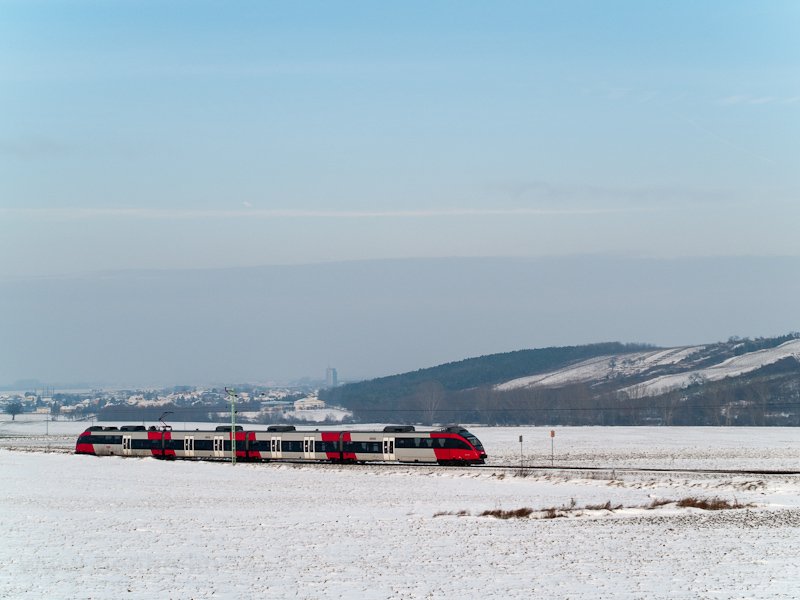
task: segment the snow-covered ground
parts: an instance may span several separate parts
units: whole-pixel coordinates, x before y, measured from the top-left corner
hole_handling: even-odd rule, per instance
[[[0,598],[532,598],[797,598],[800,587],[800,479],[794,475],[758,476],[604,473],[591,475],[533,470],[527,478],[497,469],[356,466],[210,463],[77,456],[65,452],[23,451],[35,448],[67,449],[82,425],[60,423],[5,423],[0,423]],[[627,466],[800,469],[800,429],[628,428],[558,428],[554,440],[555,466],[569,463],[623,468]],[[473,428],[496,464],[519,462],[521,434],[525,463],[550,463],[550,440],[548,428]],[[676,500],[690,496],[722,498],[752,507],[715,512],[665,505],[648,511],[653,500]],[[531,517],[507,520],[478,516],[483,510],[533,508]],[[545,508],[568,508],[561,518],[543,519]],[[596,507],[607,503],[624,508],[611,511]]]

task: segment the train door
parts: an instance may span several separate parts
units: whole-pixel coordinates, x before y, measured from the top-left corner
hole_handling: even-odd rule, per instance
[[[271,458],[278,459],[282,458],[282,445],[280,437],[271,437],[270,448]]]
[[[194,436],[188,436],[184,438],[184,448],[185,456],[190,457],[195,457],[194,446]]]
[[[224,437],[220,436],[213,436],[213,457],[220,458],[224,457]]]
[[[128,435],[124,435],[126,436],[122,436],[122,440],[123,454],[124,456],[128,456],[132,455],[132,436]]]
[[[395,451],[395,440],[394,436],[389,438],[383,438],[383,460],[390,460],[392,461],[396,460]]]
[[[304,437],[303,450],[304,454],[304,458],[309,459],[314,459],[314,441],[315,441],[314,437]]]

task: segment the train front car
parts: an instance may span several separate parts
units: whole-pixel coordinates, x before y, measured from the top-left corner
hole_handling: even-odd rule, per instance
[[[80,434],[76,443],[75,453],[99,456],[154,456],[158,457],[167,456],[167,451],[163,449],[163,438],[169,439],[170,431],[152,427],[148,429],[143,426],[124,425],[119,427],[113,426],[93,426],[88,428]]]
[[[76,443],[75,454],[103,455],[122,455],[123,439],[119,428],[115,427],[91,426],[81,433]]]
[[[94,448],[94,440],[92,436],[92,430],[95,428],[89,428],[80,434],[76,442],[75,451],[76,454],[85,454],[92,455],[96,454]],[[99,427],[100,431],[102,431],[102,427]]]
[[[455,425],[445,427],[430,434],[434,442],[433,448],[438,464],[443,465],[485,464],[487,456],[485,450],[478,438],[461,426]]]

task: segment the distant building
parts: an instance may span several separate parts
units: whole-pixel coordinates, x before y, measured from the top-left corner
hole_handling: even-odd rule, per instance
[[[269,401],[262,402],[261,412],[270,415],[281,415],[286,412],[293,409],[294,407],[293,403],[288,401],[271,400]]]
[[[295,410],[307,410],[322,409],[326,407],[325,403],[317,398],[312,396],[298,400],[294,402],[294,406]]]
[[[338,384],[338,378],[337,369],[335,368],[328,367],[326,371],[326,386],[330,388],[331,387],[336,387]]]

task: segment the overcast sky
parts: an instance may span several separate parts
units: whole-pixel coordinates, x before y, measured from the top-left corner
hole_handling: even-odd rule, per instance
[[[200,269],[390,258],[603,256],[668,259],[694,257],[800,257],[800,3],[789,1],[346,2],[70,1],[0,0],[0,282],[129,269]]]

